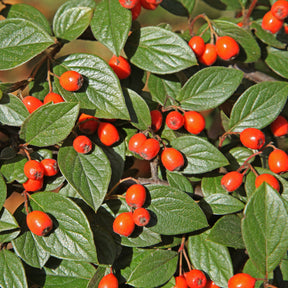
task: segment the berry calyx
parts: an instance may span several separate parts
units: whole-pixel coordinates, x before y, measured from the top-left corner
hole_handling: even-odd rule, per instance
[[[198,36],[194,36],[189,40],[188,44],[198,58],[200,56],[204,53],[205,49],[205,43],[202,37]]]
[[[25,106],[30,114],[43,105],[43,102],[37,98],[33,96],[26,96],[22,101]]]
[[[246,273],[238,273],[231,277],[228,281],[228,288],[253,288],[255,287],[256,279],[248,274]]]
[[[87,136],[81,135],[75,138],[73,142],[73,146],[76,152],[84,154],[86,154],[90,152],[92,148],[92,143],[90,139]]]
[[[270,9],[264,16],[262,20],[262,22],[261,27],[265,30],[270,32],[274,34],[278,32],[282,28],[284,21],[285,20],[281,20],[275,17],[271,11]]]
[[[113,225],[113,231],[118,234],[126,237],[130,236],[134,230],[135,226],[134,220],[133,219],[132,212],[122,212],[124,213],[120,213],[114,220]]]
[[[265,143],[265,137],[264,133],[260,130],[256,128],[245,128],[240,134],[240,140],[243,145],[248,148],[253,149],[261,149]]]
[[[232,37],[228,36],[224,36],[218,38],[215,45],[216,47],[216,51],[219,57],[222,59],[227,61],[232,59],[236,57],[239,53],[240,49],[238,44]]]
[[[49,215],[42,211],[35,210],[27,214],[26,218],[26,222],[29,229],[33,234],[40,236],[44,236],[48,234],[52,229],[53,227],[53,223]]]
[[[95,117],[84,113],[82,113],[79,118],[78,123],[78,127],[81,132],[87,134],[87,135],[91,135],[95,133],[98,127],[98,118]]]
[[[199,112],[193,111],[188,111],[184,113],[184,128],[189,132],[196,135],[203,131],[205,127],[206,123],[205,124],[205,119]]]
[[[58,103],[65,102],[65,101],[62,96],[56,93],[52,92],[51,92],[49,93],[45,96],[45,97],[43,101],[44,104],[46,104],[50,102],[53,102],[54,104]]]
[[[185,277],[181,275],[182,276],[176,276],[175,279],[175,286],[172,288],[188,288],[188,287]]]
[[[163,151],[161,155],[161,161],[163,165],[167,170],[172,171],[179,171],[184,165],[184,158],[181,152],[176,149],[172,147],[168,148],[166,147]]]
[[[160,150],[160,146],[159,142],[155,139],[154,138],[150,138],[146,140],[145,140],[143,144],[139,147],[139,154],[142,158],[146,160],[150,160],[157,156]]]
[[[44,168],[44,175],[47,176],[54,176],[58,173],[59,169],[57,161],[55,159],[51,159],[47,158],[42,160],[41,163]]]
[[[128,148],[130,151],[138,154],[139,153],[139,149],[143,143],[147,140],[147,137],[142,133],[138,133],[134,135],[130,138],[130,139],[128,143]]]
[[[163,116],[161,112],[158,110],[152,110],[151,112],[150,110],[151,120],[151,127],[154,132],[155,132],[159,131],[162,125],[163,120]]]
[[[133,219],[134,223],[138,226],[145,226],[149,223],[150,219],[150,214],[148,210],[142,207],[134,210],[133,215]]]
[[[280,20],[284,20],[288,15],[288,1],[284,0],[277,0],[271,7],[271,11],[274,16]]]
[[[118,288],[119,286],[118,280],[114,274],[112,273],[105,275],[100,281],[98,285],[98,288]]]
[[[141,4],[141,5],[144,9],[151,10],[155,10],[158,6],[158,5],[146,2],[148,1],[146,0],[140,0]]]
[[[97,132],[98,134],[99,139],[103,145],[104,144],[106,146],[110,146],[114,144],[120,140],[119,132],[118,131],[116,127],[112,124],[108,122],[101,122],[99,125]]]
[[[44,180],[43,178],[38,180],[29,179],[28,177],[28,180],[22,184],[24,189],[29,192],[35,192],[39,190],[43,187]]]
[[[26,162],[24,166],[24,173],[27,178],[35,180],[39,180],[43,178],[44,176],[44,169],[43,165],[39,162],[35,160],[30,160]]]
[[[211,66],[212,65],[216,62],[217,58],[217,53],[215,45],[210,43],[206,43],[208,44],[205,44],[205,48],[203,53],[198,57],[199,62],[207,66]]]
[[[144,186],[140,184],[133,184],[127,189],[125,197],[126,203],[131,207],[135,208],[139,208],[143,206],[146,200],[146,190]]]
[[[275,177],[272,175],[267,173],[263,173],[263,174],[258,175],[255,180],[255,187],[257,188],[264,182],[268,183],[270,186],[279,192],[280,188],[280,186],[279,182],[276,177]]]
[[[72,91],[71,92],[79,90],[82,87],[84,80],[83,76],[79,73],[76,71],[71,70],[64,72],[59,78],[59,82],[62,87],[63,88],[68,91]]]
[[[172,111],[168,113],[166,117],[166,124],[169,128],[173,130],[177,130],[181,128],[184,124],[184,117],[180,112],[176,111]]]
[[[283,116],[279,115],[270,125],[270,128],[272,133],[275,137],[279,137],[284,136],[288,134],[288,121]]]
[[[206,284],[207,280],[207,279],[204,273],[200,270],[196,269],[193,269],[188,272],[185,273],[184,276],[186,280],[187,284],[189,288],[204,288]]]
[[[122,6],[127,9],[131,9],[135,7],[140,0],[119,0],[119,2],[121,5]]]
[[[113,55],[111,59],[110,59],[108,63],[118,77],[120,79],[124,79],[129,77],[131,73],[131,68],[129,63],[124,57],[120,56]]]
[[[236,171],[232,171],[230,172],[229,172],[222,177],[221,182],[222,187],[228,192],[232,192],[239,188],[241,185],[243,181],[243,176],[240,172]]]
[[[275,173],[280,173],[288,171],[288,156],[283,150],[279,149],[275,149],[269,154],[268,159],[268,165],[270,170]]]

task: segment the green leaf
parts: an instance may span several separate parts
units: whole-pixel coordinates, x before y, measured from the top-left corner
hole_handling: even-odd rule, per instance
[[[190,136],[183,136],[179,137],[172,141],[171,145],[176,149],[182,152],[185,156],[187,160],[187,165],[184,169],[183,173],[194,174],[203,173],[208,172],[220,167],[227,165],[228,163],[227,159],[224,156],[218,149],[206,140],[202,138],[197,136],[192,135]]]
[[[242,221],[242,231],[243,237],[250,259],[261,273],[265,274],[274,270],[279,264],[288,247],[288,216],[285,206],[278,193],[272,188],[266,184],[260,186],[250,198],[244,211],[244,217]]]
[[[15,4],[10,6],[7,16],[5,17],[9,19],[16,18],[20,18],[26,20],[28,20],[32,22],[51,35],[52,34],[49,21],[47,19],[41,12],[32,6],[30,5],[25,4],[21,3],[23,4]]]
[[[193,188],[191,183],[186,177],[181,174],[177,172],[173,172],[167,171],[167,181],[168,181],[170,186],[185,192],[193,193]]]
[[[190,236],[188,239],[188,249],[189,257],[193,264],[195,268],[205,271],[215,283],[217,285],[223,287],[227,287],[227,283],[229,279],[233,276],[233,268],[231,258],[227,247],[207,240],[207,236],[209,235],[209,230],[208,232],[197,235]]]
[[[91,28],[92,32],[96,39],[112,51],[115,55],[119,56],[121,51],[124,47],[130,30],[132,18],[130,10],[120,6],[119,0],[103,0],[98,4],[91,22]]]
[[[257,270],[257,268],[250,259],[248,259],[244,266],[243,271],[243,273],[246,273],[250,275],[255,278],[264,279],[265,279],[266,275],[263,274]],[[256,281],[255,286],[255,288],[262,288],[263,286],[264,285],[260,285],[264,282],[262,281]],[[273,279],[273,272],[272,272],[268,274],[268,279]],[[279,287],[281,287],[280,285]],[[283,287],[285,287],[284,285]]]
[[[171,13],[175,15],[189,17],[191,13],[193,10],[195,4],[195,0],[166,0],[161,3],[161,5],[162,7]]]
[[[283,50],[279,50],[271,47],[267,47],[267,56],[265,60],[266,64],[277,74],[281,76],[281,77],[288,78],[288,73],[286,69],[286,68],[288,64],[288,52]]]
[[[230,163],[229,170],[237,170],[249,157],[253,155],[253,151],[252,150],[245,147],[235,147],[231,149],[230,148],[228,156],[227,157]],[[255,159],[255,157],[253,157],[247,162],[252,163]]]
[[[246,128],[251,127],[260,129],[265,127],[273,121],[280,113],[285,105],[288,93],[288,86],[286,82],[277,81],[273,82],[264,82],[254,85],[246,90],[238,99],[234,105],[231,112],[229,127],[230,127],[230,131],[236,132],[240,132]]]
[[[2,273],[0,275],[0,286],[4,288],[28,288],[27,282],[26,280],[25,271],[22,263],[20,259],[12,252],[6,249],[2,249],[0,252],[0,264]]]
[[[110,163],[107,157],[101,148],[95,145],[93,150],[88,154],[83,154],[77,153],[71,145],[73,144],[69,141],[59,149],[58,162],[61,172],[76,191],[78,192],[88,205],[92,207],[95,211],[99,208],[103,201],[107,191],[111,175]]]
[[[2,232],[10,230],[18,229],[19,227],[18,223],[17,222],[10,212],[4,207],[3,206],[0,212],[0,232]],[[0,239],[0,243],[4,243],[1,241]]]
[[[125,51],[131,62],[138,67],[144,70],[159,74],[166,74],[178,72],[191,66],[197,65],[197,60],[192,50],[185,41],[176,34],[163,28],[155,27],[145,27],[138,30],[134,31],[128,39],[128,41],[125,47]]]
[[[200,111],[206,110],[217,107],[228,99],[235,91],[240,84],[243,76],[242,72],[235,69],[228,68],[222,67],[209,67],[201,70],[192,76],[185,84],[178,95],[176,99],[180,102],[181,108],[189,110]]]
[[[44,237],[33,235],[34,239],[46,251],[52,255],[59,258],[81,261],[84,261],[96,263],[97,259],[92,233],[87,218],[80,208],[72,201],[58,194],[51,192],[42,192],[34,194],[30,197],[30,203],[33,210],[41,210],[51,215],[54,220],[54,229],[48,236]]]
[[[106,118],[129,119],[129,115],[119,80],[113,71],[107,63],[98,56],[87,54],[72,54],[67,57],[58,59],[62,63],[54,68],[54,73],[59,75],[68,70],[75,70],[84,76],[86,80],[81,90],[74,93],[65,91],[60,85],[57,79],[55,84],[59,92],[64,97],[66,101],[78,102],[79,100],[81,108],[87,108],[94,112],[94,116],[101,118]]]
[[[236,24],[229,21],[221,20],[214,20],[213,23],[214,28],[216,33],[220,36],[229,36],[236,40],[240,45],[243,49],[246,55],[245,56],[244,62],[248,63],[255,62],[261,57],[261,51],[259,46],[257,42],[251,33],[244,29],[243,29]],[[231,0],[226,0],[229,1]]]
[[[7,190],[6,183],[4,179],[0,173],[0,192],[1,190],[0,195],[0,209],[1,209],[6,199],[7,194]]]
[[[48,33],[40,28],[32,22],[22,19],[6,19],[1,21],[0,22],[0,51],[1,57],[0,70],[6,70],[14,68],[28,61],[42,52],[54,43],[54,41]],[[9,41],[6,40],[9,38]]]
[[[155,232],[166,235],[172,235],[186,233],[202,229],[208,226],[207,220],[205,215],[193,199],[184,192],[175,188],[157,185],[152,185],[148,187],[151,198],[151,202],[148,209],[152,211],[151,225],[150,229]]]
[[[216,194],[227,194],[227,193],[223,188],[221,184],[221,180],[223,176],[224,175],[219,175],[221,176],[209,177],[203,177],[201,183],[201,189],[204,196],[204,197],[208,198],[210,196]]]
[[[204,0],[207,4],[217,9],[222,10],[236,10],[234,9],[240,10],[241,8],[241,6],[238,0],[217,0],[219,1],[211,0]]]
[[[70,7],[72,8],[60,9],[56,13],[53,20],[53,30],[56,37],[62,40],[72,41],[78,38],[86,29],[89,25],[93,15],[93,9],[86,7]]]
[[[90,288],[98,288],[98,286],[102,278],[105,276],[106,272],[106,268],[101,266],[98,266],[98,267],[94,275],[90,280],[87,286],[85,287]]]
[[[31,114],[24,122],[21,128],[20,133],[20,137],[25,140],[28,144],[41,147],[53,145],[65,139],[70,133],[75,124],[75,122],[77,119],[79,111],[79,105],[76,103],[58,103],[56,104],[52,104],[44,105],[39,108]]]
[[[227,215],[222,217],[214,224],[214,225],[210,231],[209,236],[208,234],[207,240],[226,246],[235,248],[236,249],[245,249],[245,245],[243,241],[241,229],[241,219],[239,216],[235,215]]]
[[[0,122],[5,125],[5,124],[11,126],[20,126],[22,125],[24,120],[29,116],[29,113],[25,106],[19,98],[12,94],[4,94],[1,100],[0,101]]]

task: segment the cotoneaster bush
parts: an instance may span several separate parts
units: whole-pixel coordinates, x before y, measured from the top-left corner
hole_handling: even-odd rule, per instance
[[[287,118],[288,74],[287,29],[288,1],[248,0],[157,0],[69,0],[57,8],[50,23],[38,9],[26,4],[13,4],[5,0],[1,3],[0,40],[0,74],[10,73],[24,65],[30,69],[18,82],[0,82],[0,268],[0,286],[4,288],[40,287],[85,288],[110,287],[221,288],[286,287],[288,279],[288,165]],[[147,17],[158,15],[162,10],[183,18],[188,23],[178,30],[170,22],[145,27],[138,16],[145,12]],[[109,54],[73,53],[75,39],[81,39],[82,48],[99,41]],[[218,18],[207,13],[213,8]]]

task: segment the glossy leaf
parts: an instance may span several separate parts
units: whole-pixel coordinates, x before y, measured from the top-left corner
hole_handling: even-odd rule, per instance
[[[226,195],[227,193],[223,188],[221,184],[221,180],[223,176],[224,175],[218,175],[220,176],[210,177],[203,177],[201,183],[201,190],[204,196],[205,197],[207,198],[212,195],[217,194],[224,194]]]
[[[131,62],[138,67],[144,70],[159,74],[164,74],[175,73],[191,66],[198,65],[194,54],[192,50],[184,40],[174,33],[165,29],[157,27],[145,27],[138,30],[134,31],[128,39],[127,45],[125,47],[125,51]]]
[[[229,165],[230,170],[237,170],[249,157],[253,155],[253,151],[252,150],[245,147],[235,147],[231,149],[230,148],[228,156],[227,157],[230,162],[230,167]],[[255,159],[255,157],[253,157],[247,162],[252,163]]]
[[[0,70],[6,70],[14,68],[28,61],[42,52],[54,43],[54,41],[48,33],[34,23],[24,19],[7,19],[0,21],[0,51],[1,57]],[[7,41],[7,37],[9,34],[9,41]]]
[[[129,34],[132,19],[131,12],[120,5],[119,0],[102,0],[97,6],[91,24],[91,28],[92,32],[96,39],[111,50],[115,55],[119,56],[121,51],[124,47]]]
[[[161,3],[161,5],[162,7],[174,15],[183,16],[189,17],[191,13],[193,10],[195,4],[195,0],[166,0]]]
[[[17,229],[19,228],[19,226],[17,222],[10,212],[4,207],[2,207],[0,211],[0,232],[2,232]],[[3,242],[0,239],[0,241],[2,244]]]
[[[243,237],[250,259],[261,273],[264,274],[271,272],[275,269],[286,252],[288,247],[288,221],[286,208],[278,193],[272,188],[266,184],[258,188],[254,194],[250,198],[244,211],[245,216],[242,221],[242,231]]]
[[[173,172],[167,171],[167,179],[169,183],[170,186],[185,192],[193,193],[193,188],[191,183],[186,177],[181,174],[177,172]]]
[[[2,175],[0,173],[0,211],[6,199],[7,193],[7,189],[5,181]]]
[[[267,126],[269,124],[278,116],[285,105],[288,93],[288,86],[286,82],[275,81],[277,82],[263,82],[255,85],[247,89],[238,99],[234,105],[231,113],[229,126],[231,131],[236,132],[240,132],[246,128],[251,127],[260,129]]]
[[[217,9],[222,10],[228,10],[241,9],[241,6],[238,0],[221,0],[217,1],[211,0],[204,0],[207,4]]]
[[[260,272],[250,259],[248,259],[243,268],[243,272],[248,274],[255,278],[264,279],[265,279],[265,275]],[[255,286],[255,288],[261,288],[264,286],[262,285],[263,281],[258,280],[260,281],[256,281]],[[273,271],[272,273],[268,273],[268,277],[269,279],[273,279]]]
[[[221,152],[213,145],[206,140],[202,138],[197,136],[192,135],[190,136],[183,136],[179,137],[172,141],[171,145],[176,149],[182,152],[185,156],[188,162],[186,167],[184,167],[183,173],[195,174],[207,172],[226,165],[229,164],[227,160]]]
[[[286,68],[288,64],[288,52],[284,50],[279,50],[271,47],[267,47],[267,56],[265,60],[266,64],[277,74],[281,76],[281,77],[288,78],[288,74]]]

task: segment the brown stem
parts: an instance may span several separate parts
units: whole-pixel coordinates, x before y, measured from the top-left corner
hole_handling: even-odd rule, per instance
[[[262,151],[258,151],[248,157],[243,163],[237,170],[238,172],[245,168],[248,162],[254,157],[263,153]]]
[[[187,254],[185,250],[186,249],[181,250],[183,251],[183,254],[188,266],[189,271],[192,270],[192,266],[189,259]]]
[[[107,199],[112,199],[110,198],[111,196],[111,195],[118,186],[122,183],[126,181],[132,180],[135,181],[135,182],[140,184],[138,180],[132,177],[129,177],[122,179],[115,184],[107,193],[106,197],[104,198]],[[119,196],[118,194],[117,196]]]
[[[260,175],[258,173],[253,166],[249,163],[248,164],[250,169],[256,177]]]
[[[24,204],[26,213],[27,213],[27,216],[30,212],[29,213],[28,200],[28,195],[29,195],[27,191],[25,190],[24,189],[23,194],[25,198]]]
[[[248,11],[245,16],[247,20],[248,18],[249,20],[249,18],[251,15],[258,1],[259,0],[253,0],[253,1],[250,6],[248,10]]]

